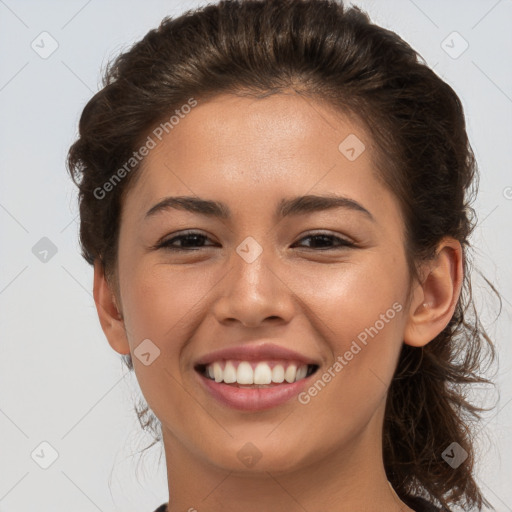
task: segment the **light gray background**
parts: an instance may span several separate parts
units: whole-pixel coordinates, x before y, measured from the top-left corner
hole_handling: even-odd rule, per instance
[[[153,447],[140,466],[132,455],[152,441],[141,432],[131,407],[139,392],[135,377],[128,375],[101,332],[92,297],[92,270],[78,255],[76,192],[64,169],[66,151],[75,138],[80,111],[99,86],[101,66],[159,24],[164,16],[178,13],[206,2],[149,0],[134,2],[88,0],[56,1],[0,0],[0,226],[1,230],[0,305],[1,348],[0,361],[0,512],[53,511],[93,512],[98,511],[149,512],[168,499],[164,458],[159,447]],[[485,325],[497,344],[500,357],[499,380],[500,395],[497,410],[488,415],[480,436],[479,483],[498,511],[512,511],[512,442],[511,341],[512,285],[511,252],[512,182],[512,66],[512,0],[433,1],[417,0],[369,1],[352,2],[367,10],[375,22],[395,31],[420,52],[430,66],[457,91],[465,107],[470,139],[479,163],[481,179],[477,209],[480,219],[473,240],[477,248],[475,264],[499,287],[504,299],[502,316],[494,323],[496,303],[476,275],[475,290]],[[31,250],[42,237],[49,238],[58,251],[44,263]],[[45,50],[51,49],[49,36],[39,36],[45,30],[59,44],[56,52],[44,59],[30,46],[45,37]],[[46,470],[34,461],[48,459],[50,450],[39,445],[46,440],[58,453],[58,459]],[[465,44],[451,32],[457,31],[470,46],[457,58],[452,58]],[[446,44],[451,46],[452,57],[445,52]],[[498,399],[491,392],[486,400]]]

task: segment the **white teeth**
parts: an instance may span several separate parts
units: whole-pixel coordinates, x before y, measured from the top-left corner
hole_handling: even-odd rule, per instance
[[[285,371],[284,373],[284,368],[282,365],[278,364],[272,370],[272,381],[275,383],[281,383],[284,381]]]
[[[238,365],[237,372],[237,382],[240,384],[253,384],[254,374],[253,370],[249,362],[242,362]]]
[[[224,365],[220,362],[215,362],[206,366],[205,375],[218,383],[223,382],[227,384],[237,383],[243,385],[248,385],[265,386],[273,383],[278,384],[285,382],[292,383],[302,379],[306,377],[308,372],[308,365],[300,365],[299,367],[294,363],[288,365],[276,364],[272,367],[269,363],[262,361],[256,364],[255,368],[253,369],[254,364],[247,361],[240,361],[236,367],[236,362],[230,361],[226,361]]]
[[[265,362],[260,362],[256,367],[254,371],[254,384],[262,385],[266,384],[270,384],[272,380],[272,372],[268,364],[264,363]]]
[[[296,378],[296,374],[297,366],[293,364],[288,366],[285,372],[285,379],[288,383],[292,383],[295,382]]]
[[[237,370],[230,360],[228,361],[225,366],[223,375],[224,379],[223,379],[225,383],[233,383],[237,381]]]
[[[297,381],[307,376],[307,366],[302,366],[298,368],[296,372],[296,376],[295,381]]]
[[[214,378],[216,382],[221,382],[223,379],[223,371],[219,363],[217,362],[216,361],[213,365]]]

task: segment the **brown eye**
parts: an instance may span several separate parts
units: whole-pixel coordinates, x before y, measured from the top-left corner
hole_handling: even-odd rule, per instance
[[[310,235],[301,239],[300,241],[309,240],[316,241],[310,244],[309,248],[316,249],[325,250],[334,249],[342,247],[354,247],[355,245],[347,240],[333,235],[327,234],[317,234],[313,235]]]
[[[209,239],[206,235],[196,232],[189,232],[184,234],[170,238],[158,244],[155,248],[163,248],[171,250],[183,251],[190,250],[199,249],[204,246],[204,242]],[[176,245],[177,243],[182,245]]]
[[[213,244],[208,245],[204,245],[204,241],[211,240],[205,235],[198,232],[188,232],[168,239],[155,245],[155,249],[162,248],[177,251],[195,250],[204,247],[213,246]],[[345,239],[334,235],[326,234],[314,234],[303,238],[299,241],[310,240],[308,248],[311,249],[326,250],[347,247],[355,247],[355,244]]]

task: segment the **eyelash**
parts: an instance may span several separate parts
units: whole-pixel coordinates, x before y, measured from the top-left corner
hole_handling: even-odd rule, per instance
[[[158,249],[162,248],[173,251],[179,251],[184,252],[200,249],[203,247],[187,248],[172,246],[171,243],[179,240],[183,240],[192,237],[200,237],[203,239],[208,239],[207,235],[197,232],[188,232],[164,241],[156,245],[153,249]],[[313,250],[333,250],[346,247],[356,247],[355,244],[343,238],[334,235],[323,233],[317,233],[306,236],[300,239],[299,242],[308,239],[323,238],[333,240],[339,244],[336,246],[321,249],[309,248]]]

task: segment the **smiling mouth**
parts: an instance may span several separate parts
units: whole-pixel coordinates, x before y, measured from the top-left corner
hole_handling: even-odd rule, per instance
[[[208,364],[197,365],[194,369],[205,378],[216,382],[240,388],[269,388],[294,383],[306,378],[316,372],[319,366],[315,364],[307,364],[286,360],[251,361],[237,360],[221,360]]]

